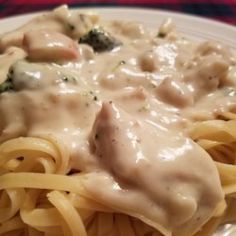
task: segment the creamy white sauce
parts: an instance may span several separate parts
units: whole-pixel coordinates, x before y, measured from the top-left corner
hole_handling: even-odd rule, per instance
[[[70,161],[73,169],[94,173],[85,182],[85,187],[95,198],[123,211],[130,209],[182,236],[195,232],[214,214],[214,210],[223,198],[219,177],[215,166],[209,155],[187,136],[187,130],[194,121],[216,118],[221,112],[236,108],[235,87],[236,89],[235,62],[230,51],[217,42],[207,42],[197,45],[181,37],[161,39],[155,36],[156,32],[151,31],[140,24],[115,21],[113,22],[101,22],[105,29],[122,42],[123,44],[107,52],[96,53],[87,45],[78,45],[72,49],[76,51],[77,59],[64,61],[53,60],[46,57],[46,62],[34,61],[19,61],[12,66],[16,92],[5,92],[0,95],[1,141],[20,136],[28,136],[53,137],[63,142],[70,152]],[[65,22],[76,23],[76,17],[68,15],[68,22],[57,20],[60,15],[55,13],[44,18],[57,26],[49,28],[74,38],[81,34],[73,34],[63,29]],[[30,40],[46,50],[46,54],[50,53],[50,47],[32,34]],[[22,29],[15,40],[7,41],[7,35],[2,38],[2,47],[22,39]],[[68,41],[62,44],[63,51],[61,55],[68,53]],[[34,21],[33,26],[43,26]],[[23,45],[20,41],[15,45]],[[80,33],[85,29],[81,26]],[[4,54],[0,60],[5,60]],[[42,17],[40,22],[44,22]]]
[[[232,224],[226,224],[222,226],[217,230],[219,231],[215,233],[214,236],[234,236],[236,232],[236,226]]]

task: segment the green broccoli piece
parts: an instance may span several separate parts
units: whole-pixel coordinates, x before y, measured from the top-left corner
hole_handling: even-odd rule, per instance
[[[12,90],[14,89],[12,75],[13,75],[13,71],[11,69],[8,73],[7,78],[1,85],[0,83],[0,93],[1,93]]]
[[[90,45],[94,50],[94,51],[99,52],[109,51],[118,46],[122,43],[113,37],[107,32],[106,32],[101,28],[93,28],[86,34],[79,39],[79,43],[82,43]]]

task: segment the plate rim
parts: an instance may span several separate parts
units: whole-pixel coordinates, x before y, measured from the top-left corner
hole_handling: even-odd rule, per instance
[[[205,21],[215,24],[230,28],[236,32],[236,25],[235,25],[228,23],[216,19],[205,17],[207,16],[202,16],[184,12],[181,12],[157,8],[154,9],[150,7],[135,6],[82,6],[68,6],[69,9],[74,10],[79,10],[79,9],[87,11],[93,10],[95,11],[100,10],[105,11],[109,10],[128,11],[152,12],[153,13],[167,14],[174,15],[178,17],[182,17],[191,18],[196,20]],[[13,20],[30,16],[31,17],[48,12],[49,12],[57,7],[53,7],[55,8],[38,11],[30,12],[26,13],[22,13],[14,15],[12,15],[0,18],[0,23],[1,25],[2,21]],[[59,7],[63,5],[61,5],[56,6]]]
[[[102,18],[109,19],[115,19],[119,20],[119,17],[110,17],[112,12],[115,16],[117,13],[126,15],[122,19],[128,20],[128,15],[130,15],[131,19],[141,15],[142,14],[146,15],[144,19],[136,20],[134,21],[144,22],[145,25],[147,21],[151,22],[149,16],[159,16],[162,20],[152,20],[152,25],[156,21],[155,27],[158,29],[158,27],[162,21],[169,17],[174,19],[177,29],[189,38],[193,37],[205,40],[209,39],[218,38],[215,40],[230,46],[234,50],[236,50],[235,38],[236,32],[236,26],[232,25],[212,19],[195,15],[172,11],[167,10],[138,7],[129,6],[125,7],[121,6],[121,7],[106,6],[86,7],[82,7],[69,7],[72,11],[76,10],[87,11],[93,11],[97,12],[101,14]],[[0,34],[13,30],[20,26],[32,18],[41,14],[51,11],[50,8],[49,10],[23,14],[15,15],[0,19]],[[14,25],[11,27],[4,27],[4,25]],[[203,25],[202,28],[195,26],[200,26]]]

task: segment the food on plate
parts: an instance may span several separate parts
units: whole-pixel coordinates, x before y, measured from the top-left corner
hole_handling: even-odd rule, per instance
[[[180,34],[170,19],[155,29],[150,29],[140,23],[119,20],[103,21],[97,14],[78,10],[69,10],[65,5],[35,18],[20,28],[0,35],[0,63],[1,67],[0,86],[0,190],[0,235],[46,235],[103,236],[108,235],[145,236],[202,236],[213,235],[219,225],[234,221],[236,217],[235,201],[236,187],[236,169],[235,164],[236,142],[236,57],[226,45],[216,41],[195,42]]]

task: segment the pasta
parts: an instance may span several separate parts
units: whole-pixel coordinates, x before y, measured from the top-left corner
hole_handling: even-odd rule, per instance
[[[31,21],[21,28],[0,36],[0,62],[1,67],[0,91],[0,235],[53,236],[210,236],[217,232],[220,225],[236,222],[236,169],[235,165],[236,149],[236,77],[236,59],[227,47],[217,42],[196,43],[188,40],[178,33],[170,19],[160,27],[158,32],[146,28],[139,23],[118,21],[104,22],[95,13],[70,12],[64,5]]]

